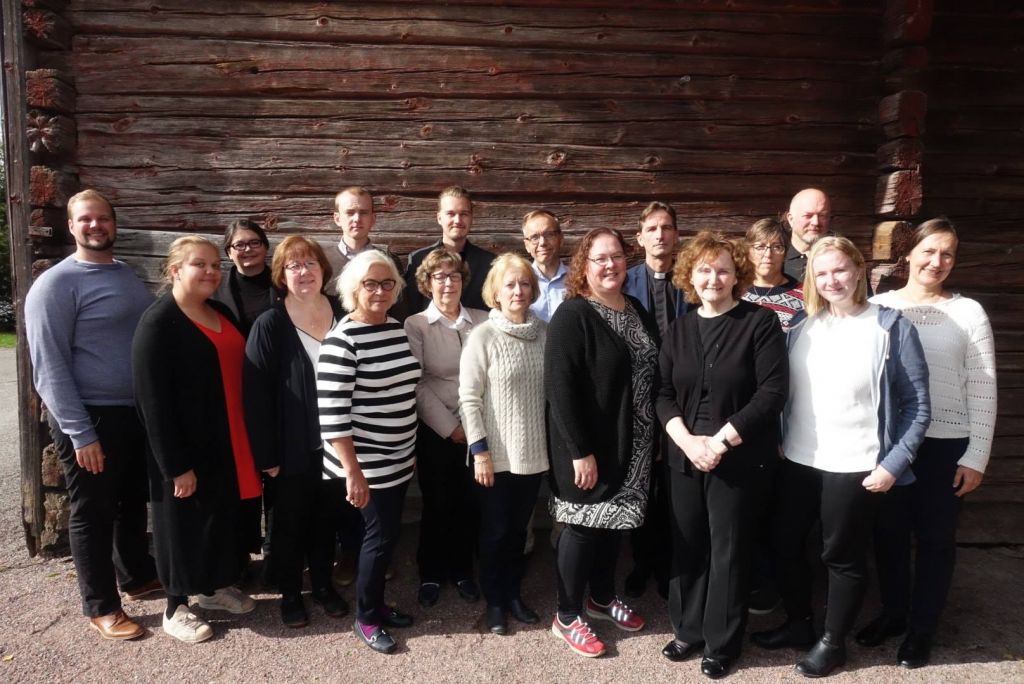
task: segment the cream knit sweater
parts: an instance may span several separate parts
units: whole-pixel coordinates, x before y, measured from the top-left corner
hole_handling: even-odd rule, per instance
[[[526,323],[516,324],[509,321],[497,310],[491,310],[488,321],[476,327],[471,333],[461,356],[459,382],[459,401],[463,427],[469,444],[486,438],[495,472],[508,472],[521,475],[535,474],[548,470],[545,424],[545,401],[543,376],[546,324],[530,312]]]

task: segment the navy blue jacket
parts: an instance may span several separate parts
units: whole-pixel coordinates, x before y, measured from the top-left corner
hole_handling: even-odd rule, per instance
[[[651,300],[645,263],[643,262],[628,269],[623,287],[623,292],[639,301],[641,305],[653,315],[654,313],[651,307]],[[688,306],[685,300],[684,293],[681,289],[675,288],[675,294],[674,298],[676,318],[680,318],[686,313]]]

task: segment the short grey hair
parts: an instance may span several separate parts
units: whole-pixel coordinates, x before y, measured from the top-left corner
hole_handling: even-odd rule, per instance
[[[372,266],[378,264],[385,266],[390,272],[389,276],[396,281],[396,302],[400,295],[405,283],[395,264],[389,256],[377,249],[372,248],[359,253],[347,263],[336,281],[337,292],[345,309],[350,312],[355,311],[357,302],[357,293],[365,277]]]

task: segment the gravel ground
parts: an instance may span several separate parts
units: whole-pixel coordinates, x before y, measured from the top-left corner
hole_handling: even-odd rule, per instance
[[[514,628],[512,636],[500,637],[484,633],[480,606],[461,603],[452,587],[446,587],[439,605],[427,611],[415,604],[414,525],[407,525],[396,562],[398,576],[389,586],[389,598],[416,615],[414,628],[395,631],[401,650],[393,656],[374,655],[352,635],[350,619],[330,620],[310,603],[311,624],[297,631],[280,626],[275,596],[257,593],[257,611],[234,620],[211,615],[216,636],[204,644],[189,646],[168,639],[159,627],[163,600],[126,601],[125,607],[150,633],[133,642],[105,642],[89,629],[81,614],[73,565],[67,560],[30,559],[25,551],[19,519],[19,480],[14,352],[0,349],[0,627],[0,682],[199,682],[268,681],[561,682],[620,682],[703,681],[696,660],[673,665],[658,654],[670,635],[664,605],[652,590],[635,603],[651,624],[638,634],[627,634],[597,625],[609,645],[608,655],[591,661],[574,655],[550,634],[547,622],[554,608],[552,555],[542,542],[531,559],[524,597],[545,617],[540,625]],[[872,650],[851,646],[849,664],[831,679],[837,682],[1024,682],[1024,548],[963,548],[952,594],[930,667],[908,672],[894,665],[895,643]],[[766,653],[748,646],[731,681],[804,681],[792,671],[797,652]],[[778,614],[751,619],[751,629],[773,626],[780,618]],[[875,602],[870,598],[861,621],[873,614]],[[353,603],[351,587],[341,593]]]

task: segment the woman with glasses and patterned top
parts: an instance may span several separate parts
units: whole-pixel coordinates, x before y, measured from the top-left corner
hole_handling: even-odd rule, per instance
[[[324,478],[345,480],[347,502],[361,511],[365,527],[356,576],[357,607],[354,634],[376,652],[393,653],[398,645],[384,627],[408,627],[414,619],[384,603],[385,574],[397,544],[405,495],[414,470],[417,425],[416,408],[416,387],[421,374],[420,364],[413,354],[401,324],[386,314],[400,293],[403,282],[393,261],[381,251],[369,250],[358,254],[347,264],[338,280],[338,292],[348,313],[327,335],[322,342],[317,366],[317,391],[321,433],[325,443],[323,468]]]
[[[485,311],[465,307],[460,303],[463,285],[470,277],[468,266],[454,250],[439,247],[428,254],[416,271],[416,283],[421,294],[431,299],[427,309],[406,319],[404,326],[411,350],[422,366],[422,374],[416,390],[419,425],[417,435],[417,471],[423,499],[417,560],[420,578],[418,601],[424,607],[432,607],[439,599],[442,584],[451,579],[463,600],[476,601],[480,592],[473,578],[473,561],[477,513],[473,500],[472,473],[466,463],[466,434],[459,415],[459,360],[469,335],[475,327],[488,319]]]
[[[529,309],[538,297],[537,277],[529,263],[518,255],[507,253],[496,258],[482,285],[483,301],[492,308],[488,320],[473,331],[462,353],[459,386],[460,411],[466,430],[480,505],[480,576],[487,605],[484,622],[493,634],[507,634],[506,612],[521,623],[537,623],[539,616],[522,602],[520,588],[525,569],[523,550],[543,473],[548,470],[545,443],[543,366],[546,324]]]
[[[875,546],[883,613],[857,634],[857,643],[875,647],[891,637],[908,632],[897,652],[897,663],[906,668],[921,667],[929,662],[932,642],[950,588],[955,561],[957,519],[963,498],[981,484],[991,451],[997,407],[996,371],[992,327],[980,303],[948,290],[945,284],[955,265],[959,238],[951,222],[937,217],[918,226],[901,252],[907,254],[908,281],[903,288],[872,297],[871,302],[898,310],[912,322],[919,335],[928,367],[932,419],[924,440],[911,467],[914,482],[893,488],[883,500],[875,531]],[[911,574],[911,548],[915,558]]]
[[[788,244],[787,232],[780,220],[773,218],[766,218],[756,221],[747,231],[745,237],[749,259],[753,267],[753,280],[741,299],[757,304],[774,312],[777,316],[784,332],[803,318],[803,283],[783,272]]]
[[[610,621],[624,631],[642,630],[645,620],[617,598],[614,583],[621,531],[639,528],[645,517],[653,452],[657,438],[654,410],[654,392],[659,338],[657,324],[640,303],[621,291],[626,277],[626,242],[617,230],[602,228],[590,231],[579,244],[571,260],[565,299],[549,323],[545,353],[544,381],[547,404],[548,447],[553,495],[550,506],[554,520],[566,526],[558,538],[556,564],[558,588],[557,612],[550,630],[575,652],[588,658],[603,655],[605,646],[588,625],[587,618]]]
[[[244,391],[247,425],[257,467],[271,474],[275,492],[270,549],[274,577],[281,594],[280,615],[285,626],[299,628],[309,623],[301,594],[304,568],[308,561],[313,599],[330,617],[340,617],[349,611],[345,602],[334,589],[331,581],[337,520],[345,500],[342,481],[322,479],[323,448],[318,417],[315,369],[322,340],[344,313],[338,298],[323,294],[333,272],[321,246],[305,237],[289,236],[276,248],[270,269],[274,286],[284,292],[284,298],[256,320],[247,339]]]

